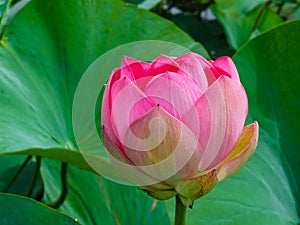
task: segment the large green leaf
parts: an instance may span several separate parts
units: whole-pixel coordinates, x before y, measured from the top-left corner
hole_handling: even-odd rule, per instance
[[[149,225],[154,224],[161,225],[168,224],[168,219],[163,202],[156,203],[154,200],[135,187],[123,186],[99,177],[86,171],[80,170],[76,167],[70,166],[69,169],[68,179],[69,183],[69,193],[64,203],[59,209],[78,219],[78,221],[85,225],[95,225],[99,224],[111,225],[118,224],[122,225],[133,224],[142,225],[140,224]],[[47,202],[54,201],[59,195],[61,191],[60,176],[60,171],[58,162],[48,159],[43,160],[42,174],[45,186],[45,192],[44,201]]]
[[[58,224],[65,225],[73,225],[80,224],[76,220],[68,216],[50,208],[40,203],[30,199],[23,197],[15,195],[9,194],[0,194],[0,202],[1,206],[0,215],[0,225],[16,225],[20,224],[25,225],[41,224],[48,225]]]
[[[239,69],[241,75],[241,79],[249,96],[249,113],[253,119],[259,121],[261,127],[268,135],[269,140],[262,137],[262,141],[269,143],[272,147],[273,152],[278,152],[282,165],[285,170],[298,201],[300,203],[300,197],[299,193],[300,187],[300,178],[299,174],[300,170],[300,145],[299,132],[300,122],[299,118],[300,112],[300,67],[298,55],[300,51],[299,39],[300,37],[300,20],[295,20],[278,27],[260,36],[245,46],[235,55],[234,59]]]
[[[36,0],[28,3],[13,19],[5,31],[0,46],[0,154],[28,154],[39,155],[66,161],[84,169],[90,169],[77,150],[73,135],[71,119],[71,111],[74,92],[80,78],[89,65],[100,55],[108,50],[125,43],[145,39],[157,39],[175,42],[208,56],[204,48],[171,23],[145,10],[140,10],[135,7],[116,0],[83,1],[79,0],[70,2],[58,0],[52,1],[46,4],[43,0]]]
[[[211,5],[211,9],[214,14],[222,25],[227,36],[228,41],[231,46],[235,49],[237,49],[254,35],[258,34],[271,28],[281,23],[282,20],[276,13],[269,9],[264,7],[263,4],[267,1],[265,0],[216,0],[214,4]],[[255,30],[252,30],[257,21],[258,22]],[[263,8],[262,13],[260,17],[258,16]],[[258,17],[260,20],[256,21]]]
[[[259,225],[273,224],[279,225],[300,224],[299,213],[300,156],[300,145],[299,132],[300,122],[299,118],[300,112],[300,67],[298,55],[300,51],[299,39],[300,35],[300,20],[286,24],[261,35],[249,42],[233,57],[239,71],[242,82],[247,92],[249,100],[249,112],[248,123],[257,120],[260,125],[259,141],[257,149],[252,159],[234,176],[218,184],[211,193],[196,201],[193,209],[188,211],[188,224],[231,225],[250,225],[254,224]],[[174,201],[167,201],[167,207],[173,214]]]

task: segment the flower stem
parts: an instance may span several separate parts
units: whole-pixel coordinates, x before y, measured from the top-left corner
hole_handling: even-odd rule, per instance
[[[186,207],[182,202],[179,196],[177,194],[176,197],[176,204],[175,221],[175,225],[186,225],[186,212],[187,208]]]
[[[31,179],[29,186],[26,192],[25,196],[30,197],[33,193],[35,186],[38,180],[38,177],[40,172],[41,162],[41,158],[42,160],[41,156],[36,156],[36,160],[34,169]]]
[[[30,154],[28,157],[27,155],[27,157],[21,166],[16,173],[11,179],[4,189],[3,188],[2,192],[7,192],[11,186],[15,181],[26,166],[32,157]]]
[[[272,0],[269,0],[265,2],[265,3],[260,10],[257,16],[253,26],[251,30],[251,32],[254,32],[257,27],[262,16],[264,12],[267,8],[272,2]]]
[[[68,193],[68,179],[67,175],[68,171],[68,164],[66,162],[62,162],[61,167],[61,177],[62,191],[58,199],[53,202],[47,204],[49,207],[56,208],[60,207],[62,205],[66,198]]]

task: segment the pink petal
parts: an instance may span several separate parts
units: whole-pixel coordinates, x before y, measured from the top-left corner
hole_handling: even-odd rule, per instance
[[[145,74],[145,76],[153,76],[166,72],[177,72],[178,70],[178,65],[176,61],[172,58],[164,55],[160,55],[159,57],[154,60],[146,71]]]
[[[148,76],[146,77],[142,77],[136,80],[135,81],[136,84],[138,88],[142,91],[144,91],[146,86],[147,86],[147,85],[153,78],[152,76]]]
[[[143,116],[151,110],[157,104],[153,103],[152,99],[147,97],[146,99],[145,97],[141,99],[133,105],[129,115],[129,123],[131,124],[138,119]]]
[[[237,172],[250,158],[253,154],[256,148],[258,140],[259,127],[257,122],[253,122],[255,123],[249,125],[244,128],[236,144],[231,152],[217,167],[217,176],[219,181],[223,180],[231,176]]]
[[[231,58],[227,56],[217,58],[213,63],[213,66],[219,71],[220,75],[224,75],[229,77],[238,82],[240,82],[239,76],[236,67]]]
[[[112,139],[107,133],[106,131],[107,131],[106,127],[103,127],[102,132],[102,134],[104,145],[109,154],[109,156],[120,161],[124,163],[131,164],[132,166],[132,163],[124,153],[125,152],[122,145],[120,144],[116,145],[114,141]]]
[[[124,56],[122,61],[121,74],[122,77],[126,76],[127,77],[131,80],[133,81],[140,78],[144,76],[145,71],[149,66],[149,64],[145,62],[141,62],[133,58],[132,58],[125,56]]]
[[[114,70],[112,75],[109,80],[105,88],[102,101],[101,118],[101,122],[106,132],[106,134],[105,135],[110,139],[113,144],[117,146],[117,148],[122,149],[122,146],[119,141],[116,135],[114,134],[113,129],[111,122],[111,96],[110,98],[111,89],[114,83],[119,79],[120,79],[120,69],[115,69],[117,70]]]
[[[188,53],[182,56],[181,56],[176,59],[176,62],[178,62],[180,70],[179,69],[178,73],[183,74],[190,77],[192,79],[197,83],[202,91],[203,92],[214,82],[219,75],[218,71],[204,58],[201,56],[195,53]]]
[[[196,110],[199,112],[199,118],[198,120],[200,125],[199,136],[199,141],[204,150],[199,169],[204,170],[212,168],[224,159],[228,155],[235,144],[243,128],[248,108],[247,101],[247,97],[242,86],[229,78],[225,76],[221,76],[212,86],[210,86],[195,105]],[[205,132],[209,133],[209,136],[203,133]],[[189,121],[190,125],[193,121]],[[194,126],[198,126],[196,122]],[[205,138],[202,137],[203,134]]]
[[[133,163],[138,166],[143,166],[142,170],[155,178],[163,181],[176,174],[191,160],[195,152],[199,152],[197,139],[187,127],[178,120],[172,116],[160,106],[156,106],[150,111],[142,117],[141,117],[128,127],[124,141],[124,146],[126,154]],[[187,172],[190,174],[198,169],[199,159],[194,166],[190,165],[189,167],[191,170]]]
[[[173,118],[160,106],[156,106],[150,111],[142,117],[138,119],[128,127],[126,139],[131,143],[125,145],[126,153],[133,162],[138,166],[142,166],[154,164],[168,157],[168,155],[172,153],[176,146],[178,141],[181,123]],[[159,153],[155,150],[160,146]],[[158,119],[162,119],[164,121],[155,121]],[[168,133],[166,137],[167,131]]]
[[[199,145],[198,143],[196,148],[194,152],[190,159],[186,161],[181,169],[173,176],[166,180],[166,183],[170,184],[168,185],[176,186],[177,183],[183,179],[189,178],[194,176],[199,173],[199,164],[201,160],[202,154],[203,156],[203,151]],[[189,129],[189,133],[192,133],[191,129],[190,131]]]
[[[212,118],[211,111],[208,100],[205,94],[203,94],[198,100],[195,105],[192,106],[190,110],[186,113],[182,119],[183,123],[187,125],[198,138],[199,144],[200,145],[202,150],[204,151],[209,139],[211,132],[212,122]]]
[[[151,108],[155,106],[150,102],[142,91],[131,81],[126,77],[122,77],[119,81],[115,82],[112,88],[111,93],[112,104],[111,113],[111,117],[112,127],[115,134],[122,144],[125,137],[125,133],[128,128],[133,121],[147,113]]]
[[[201,95],[201,91],[198,86],[194,81],[187,77],[179,74],[170,72],[167,72],[153,78],[148,84],[145,88],[144,92],[149,98],[153,102],[160,105],[172,115],[179,119],[189,110]]]

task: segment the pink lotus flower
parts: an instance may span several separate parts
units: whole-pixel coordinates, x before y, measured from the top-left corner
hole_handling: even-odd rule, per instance
[[[192,201],[210,191],[216,183],[234,174],[247,162],[256,148],[258,136],[258,126],[257,122],[244,127],[244,123],[248,112],[248,105],[246,93],[240,81],[235,65],[229,57],[221,57],[214,61],[208,61],[196,53],[189,53],[176,58],[161,55],[151,63],[141,62],[129,57],[124,57],[121,68],[114,69],[104,93],[102,109],[103,139],[108,152],[118,160],[137,167],[163,165],[151,174],[150,170],[144,174],[155,177],[159,182],[142,187],[150,195],[159,199],[166,199],[179,194],[189,206]]]

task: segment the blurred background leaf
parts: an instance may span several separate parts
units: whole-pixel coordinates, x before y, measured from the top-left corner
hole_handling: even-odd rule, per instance
[[[297,0],[273,0],[271,4],[270,3],[270,8],[284,19],[287,20],[289,20],[299,18],[300,2]]]
[[[271,1],[262,0],[248,1],[240,0],[236,1],[220,0],[216,0],[215,3],[210,6],[210,8],[218,20],[222,25],[226,34],[228,42],[232,48],[237,49],[240,47],[253,36],[254,36],[275,26],[283,22],[281,18],[274,12],[267,7]]]
[[[2,32],[7,19],[8,10],[11,2],[11,0],[0,0],[0,35]]]
[[[297,18],[298,2],[286,0],[278,14],[277,10],[282,2],[273,2],[267,5],[264,0],[246,1],[228,1],[216,0],[212,6],[209,1],[200,2],[199,8],[188,7],[189,2],[172,1],[172,8],[164,8],[164,1],[155,1],[159,4],[149,8],[154,12],[176,23],[182,30],[178,28],[171,22],[147,11],[117,0],[79,1],[52,1],[46,4],[41,0],[33,0],[16,14],[5,29],[0,43],[0,188],[5,189],[12,178],[30,155],[39,155],[57,160],[43,158],[38,181],[31,197],[36,198],[47,204],[56,200],[61,193],[60,161],[71,163],[68,168],[69,190],[66,200],[59,208],[83,224],[169,224],[172,218],[172,201],[166,202],[166,208],[163,201],[156,202],[134,187],[123,186],[106,180],[84,170],[91,170],[78,151],[74,140],[71,121],[71,109],[74,91],[80,78],[91,62],[106,51],[122,44],[138,40],[155,39],[175,42],[201,54],[208,58],[208,54],[202,45],[194,41],[202,41],[213,58],[223,55],[232,55],[239,46],[245,44],[234,57],[249,98],[249,112],[248,123],[258,119],[261,127],[258,148],[252,160],[235,176],[221,183],[209,194],[196,202],[193,210],[189,210],[189,223],[194,225],[201,224],[271,224],[282,225],[299,223],[299,147],[298,135],[300,107],[300,78],[298,57],[299,47],[298,41],[300,36],[299,21],[289,22],[266,33],[263,32],[278,24],[285,23],[283,19]],[[26,193],[36,162],[33,156],[16,179],[6,191],[19,194]],[[209,5],[219,21],[200,13],[209,13]],[[289,11],[285,8],[287,3],[293,5],[293,10]],[[149,1],[131,1],[136,4]],[[174,8],[178,9],[180,13],[172,13]],[[22,208],[23,203],[14,202]],[[5,217],[1,213],[0,220]],[[259,35],[249,42],[255,35]]]
[[[241,47],[245,42],[261,33],[270,29],[288,20],[299,18],[300,6],[299,1],[295,0],[233,0],[217,0],[213,1],[209,0],[195,0],[191,1],[171,0],[166,0],[159,3],[152,11],[172,21],[196,40],[201,42],[208,50],[212,58],[216,58],[222,55],[233,55],[234,51]],[[127,0],[127,1],[138,5],[141,1]],[[212,11],[214,15],[211,15]]]
[[[228,46],[224,32],[222,26],[215,20],[200,20],[197,16],[193,15],[187,15],[179,14],[177,15],[172,15],[170,18],[173,22],[183,30],[189,34],[193,39],[200,42],[200,43],[204,43],[205,47],[209,53],[212,58],[215,59],[221,56],[226,55],[230,56],[234,54],[234,50]]]
[[[11,1],[7,0],[1,0],[0,3],[0,20],[3,20],[1,19],[5,16],[4,15],[6,12],[9,6],[9,2]]]
[[[161,0],[127,0],[124,2],[126,2],[138,5],[141,9],[142,8],[149,10],[153,8],[159,4],[159,3],[163,1]]]

